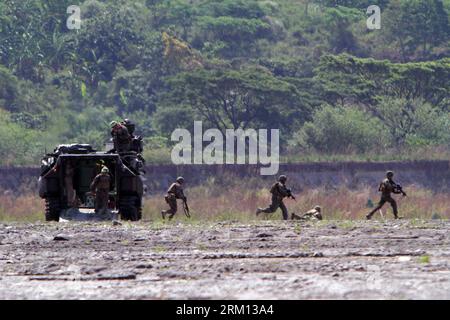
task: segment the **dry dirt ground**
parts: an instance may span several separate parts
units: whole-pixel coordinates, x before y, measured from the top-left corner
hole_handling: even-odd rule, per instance
[[[202,224],[198,223],[174,222],[170,224],[144,222],[115,225],[111,222],[79,222],[24,224],[0,224],[0,299],[368,299],[450,299],[450,221],[416,221],[401,220],[397,221],[323,221],[319,223],[309,222],[256,221],[246,224],[235,222]]]

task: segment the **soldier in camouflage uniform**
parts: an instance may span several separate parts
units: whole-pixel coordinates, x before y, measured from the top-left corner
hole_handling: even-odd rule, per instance
[[[371,219],[374,213],[381,209],[386,202],[390,203],[392,207],[395,219],[398,219],[398,211],[397,204],[394,198],[392,198],[391,193],[398,194],[403,194],[404,197],[406,194],[393,180],[394,173],[392,171],[388,171],[386,175],[386,179],[385,179],[380,183],[378,191],[382,193],[381,198],[377,207],[372,210],[366,217],[369,221]]]
[[[130,149],[132,138],[132,137],[128,131],[127,127],[124,125],[115,121],[110,122],[111,130],[111,134],[113,138],[114,148],[114,149],[117,153],[128,152]]]
[[[96,176],[90,186],[91,192],[95,194],[95,212],[98,213],[103,214],[107,212],[109,196],[109,193],[111,185],[111,178],[109,174],[109,170],[107,167],[103,167],[100,174]]]
[[[283,217],[284,220],[288,220],[288,211],[283,201],[284,198],[289,197],[295,200],[295,198],[292,194],[291,190],[286,187],[287,178],[285,175],[281,175],[276,183],[272,186],[270,191],[272,195],[272,202],[270,206],[264,209],[260,208],[257,209],[256,214],[257,216],[261,213],[271,213],[275,212],[279,208],[281,208]]]
[[[294,220],[322,220],[323,218],[321,212],[321,207],[319,206],[315,206],[314,209],[310,210],[304,214],[302,215],[298,215],[294,213],[291,214],[291,219]]]
[[[187,199],[184,193],[183,189],[183,185],[185,181],[183,177],[179,177],[169,188],[165,197],[165,202],[169,205],[170,209],[161,211],[162,217],[164,220],[167,214],[168,216],[169,214],[169,220],[171,220],[176,213],[178,208],[177,205],[177,199],[182,199],[183,201],[187,201]]]

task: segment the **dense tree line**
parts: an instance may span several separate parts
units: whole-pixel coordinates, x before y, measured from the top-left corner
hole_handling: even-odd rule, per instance
[[[149,146],[148,157],[167,152],[171,132],[177,127],[190,128],[195,120],[203,120],[206,126],[217,128],[280,128],[282,133],[282,150],[290,154],[312,153],[323,154],[360,154],[437,146],[448,151],[450,143],[450,47],[449,0],[294,0],[272,1],[240,0],[21,0],[0,1],[0,112],[2,140],[0,153],[3,164],[34,164],[42,153],[60,143],[85,142],[100,148],[108,136],[108,121],[126,117],[134,120]],[[367,6],[378,4],[382,10],[381,30],[369,30],[366,26]],[[81,29],[67,29],[68,7],[75,4],[81,7]]]

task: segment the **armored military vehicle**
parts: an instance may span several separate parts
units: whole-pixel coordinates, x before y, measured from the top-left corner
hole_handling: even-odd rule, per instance
[[[108,206],[110,211],[119,214],[122,220],[138,221],[142,216],[142,199],[145,187],[143,180],[144,168],[143,160],[138,153],[133,151],[119,154],[113,151],[96,152],[90,145],[77,144],[73,145],[61,145],[56,148],[53,153],[46,154],[42,159],[41,172],[39,179],[39,196],[45,200],[46,205],[45,212],[46,221],[59,221],[61,214],[68,210],[74,209],[94,214],[95,198],[90,189],[90,185],[94,178],[104,166],[108,167],[112,182],[110,187]]]

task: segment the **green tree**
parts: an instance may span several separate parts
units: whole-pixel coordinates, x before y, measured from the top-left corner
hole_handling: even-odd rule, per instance
[[[305,150],[313,150],[328,153],[363,153],[373,149],[380,150],[388,145],[390,137],[381,121],[354,107],[333,107],[329,105],[325,105],[314,113],[312,121],[306,123],[296,135],[290,145],[300,147]]]
[[[364,17],[362,12],[356,9],[339,6],[335,8],[326,8],[323,20],[323,29],[326,30],[327,38],[330,48],[333,53],[343,53],[341,52],[356,53],[358,50],[358,46],[357,41],[350,29],[351,25]]]
[[[13,107],[11,106],[16,99],[18,92],[18,82],[17,78],[13,75],[11,73],[8,69],[0,65],[0,107],[3,107],[9,110]]]
[[[404,98],[410,100],[420,98],[444,110],[449,108],[449,100],[448,93],[450,86],[450,59],[445,59],[434,61],[402,64],[390,62],[386,60],[381,61],[372,59],[356,58],[345,54],[340,56],[327,55],[323,57],[316,71],[316,79],[322,86],[322,93],[323,99],[331,104],[340,103],[358,103],[367,106],[376,106],[378,97],[389,96],[396,98]]]
[[[450,27],[448,19],[448,15],[441,0],[391,0],[384,14],[383,25],[386,31],[383,32],[386,42],[398,45],[402,58],[403,62],[415,59],[416,56],[422,60],[430,58],[432,54],[432,49],[444,43],[447,43],[450,36]]]
[[[189,73],[182,73],[169,81],[170,92],[161,103],[161,108],[180,103],[189,105],[198,117],[215,127],[223,131],[230,128],[236,129],[240,128],[245,129],[250,126],[270,128],[276,128],[280,126],[291,127],[295,122],[304,120],[310,112],[310,107],[301,103],[296,87],[288,82],[276,78],[266,71],[251,68],[242,71],[230,70],[199,70]]]
[[[395,99],[389,98],[382,98],[376,109],[376,115],[388,129],[390,133],[397,145],[403,145],[407,142],[411,144],[450,144],[450,127],[448,126],[450,117],[450,113],[441,111],[420,99],[407,100],[399,98]]]

